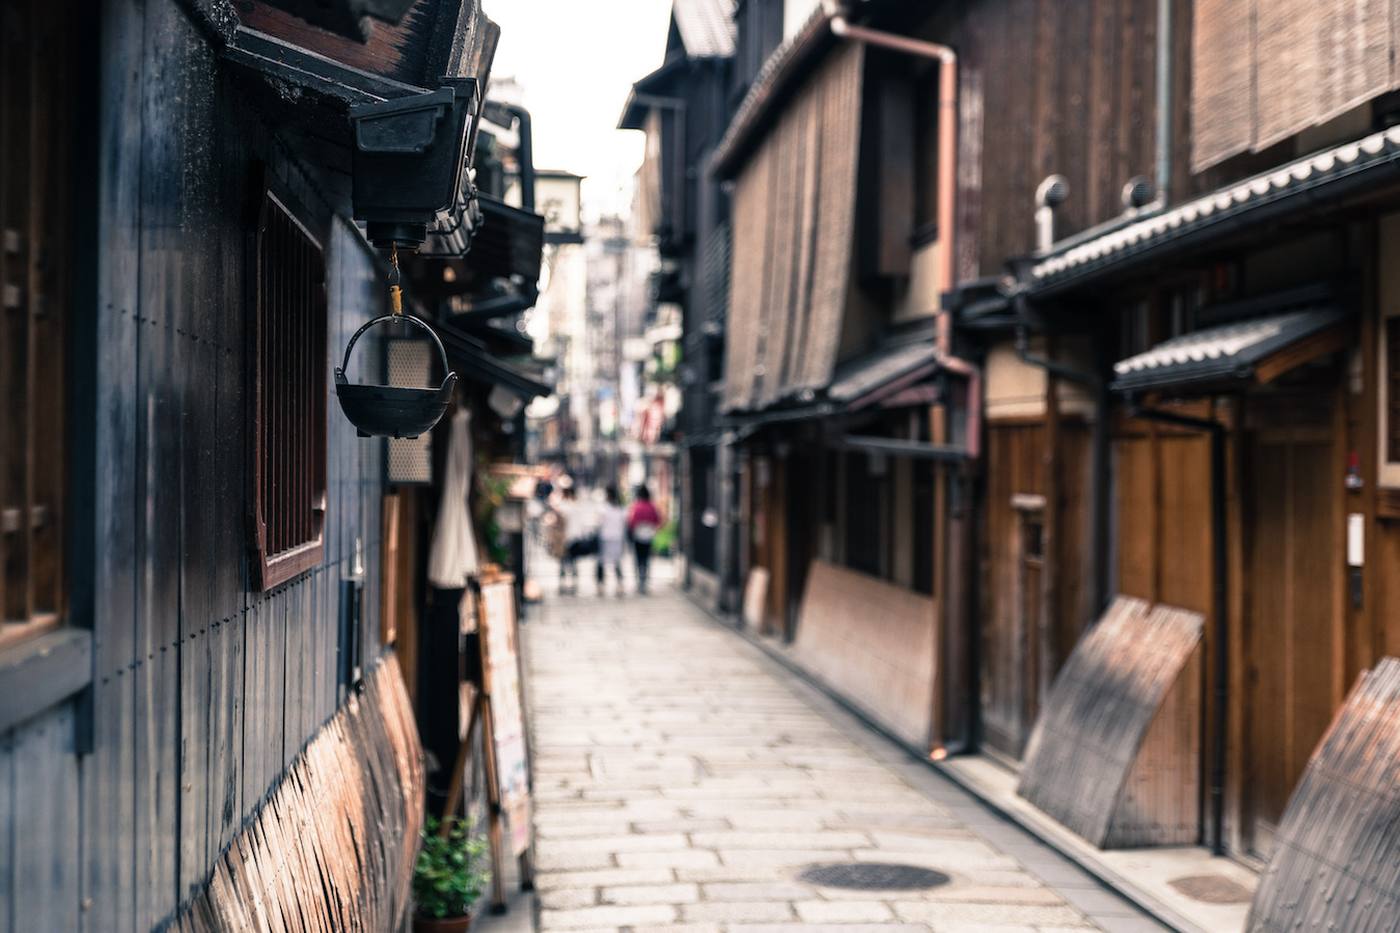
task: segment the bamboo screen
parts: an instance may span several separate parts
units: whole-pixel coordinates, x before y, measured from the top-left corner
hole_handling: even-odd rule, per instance
[[[859,44],[849,44],[836,50],[776,119],[774,126],[737,179],[733,215],[733,259],[725,400],[726,410],[757,410],[804,391],[825,388],[835,368],[850,285],[856,206],[864,51]]]
[[[1260,151],[1309,127],[1318,125],[1400,84],[1400,62],[1394,62],[1400,42],[1391,26],[1391,0],[1196,0],[1192,56],[1192,169],[1198,172],[1242,151]]]

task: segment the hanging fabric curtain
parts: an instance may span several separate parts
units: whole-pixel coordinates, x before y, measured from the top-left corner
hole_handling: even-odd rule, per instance
[[[472,447],[469,412],[462,407],[453,417],[450,429],[450,439],[442,495],[431,544],[428,565],[429,584],[442,589],[462,589],[478,568],[477,549],[469,506],[472,477]]]

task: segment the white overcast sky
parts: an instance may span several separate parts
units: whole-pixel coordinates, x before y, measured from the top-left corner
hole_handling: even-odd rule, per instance
[[[619,194],[642,161],[642,134],[615,129],[632,83],[662,64],[672,0],[483,0],[484,11],[503,29],[493,69],[493,79],[515,78],[523,88],[525,106],[531,111],[535,138],[535,163],[538,168],[568,170],[588,177],[584,189],[585,212],[593,216],[626,208]]]

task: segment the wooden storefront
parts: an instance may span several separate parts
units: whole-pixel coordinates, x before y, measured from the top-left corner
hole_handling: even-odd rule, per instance
[[[1008,763],[1019,762],[1045,698],[1059,670],[1092,617],[1089,577],[1089,514],[1092,413],[1084,394],[1045,376],[1044,371],[1018,359],[1009,343],[992,348],[988,360],[986,473],[981,512],[979,716],[982,747]]]
[[[239,25],[255,4],[104,1],[96,7],[26,2],[5,5],[0,170],[5,318],[0,327],[0,373],[8,391],[0,432],[0,814],[0,924],[24,930],[147,930],[172,926],[195,910],[215,930],[269,925],[257,912],[285,909],[309,924],[395,929],[405,916],[423,793],[418,741],[384,613],[397,601],[383,590],[384,446],[358,437],[329,394],[333,357],[386,303],[385,264],[351,220],[345,100],[390,87],[403,94],[429,65],[414,36],[381,23],[379,53],[353,74],[358,90],[319,80],[314,91],[259,72],[268,43],[345,78],[348,72],[291,44],[322,33],[307,26],[279,44]],[[367,337],[349,377],[363,379],[379,342]],[[447,17],[475,7],[421,0],[419,12]],[[347,823],[305,825],[338,806]],[[13,484],[23,459],[30,478]]]

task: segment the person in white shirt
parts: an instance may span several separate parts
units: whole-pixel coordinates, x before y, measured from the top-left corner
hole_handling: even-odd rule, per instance
[[[604,595],[606,573],[608,568],[612,568],[616,581],[616,596],[623,595],[621,564],[627,536],[627,515],[621,503],[618,488],[611,484],[606,491],[606,500],[601,509],[599,519],[599,553],[597,567],[597,577],[598,595]]]
[[[560,560],[560,595],[577,594],[578,578],[577,560],[597,551],[597,516],[591,504],[579,501],[576,490],[572,485],[562,490],[562,498],[556,509],[563,523],[565,542],[564,552]]]

